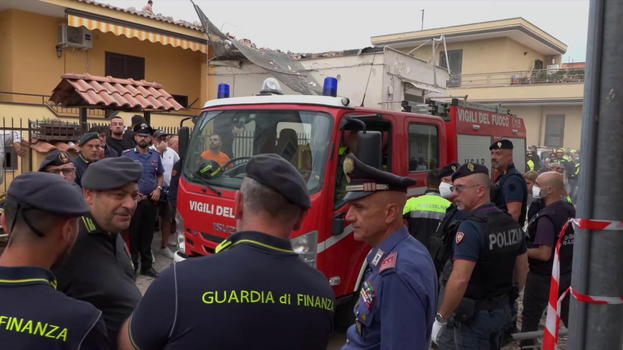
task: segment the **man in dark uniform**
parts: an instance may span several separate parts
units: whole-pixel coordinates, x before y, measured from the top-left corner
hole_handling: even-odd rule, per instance
[[[460,210],[468,210],[472,212],[460,225],[455,237],[453,266],[433,328],[433,341],[436,342],[451,316],[455,324],[454,333],[456,349],[498,349],[505,326],[511,318],[509,296],[513,283],[513,275],[519,289],[523,288],[528,268],[525,240],[521,228],[514,219],[494,206],[490,201],[490,183],[487,167],[478,164],[467,163],[457,170],[452,177],[455,196],[455,202]]]
[[[73,299],[55,290],[56,280],[49,268],[62,262],[65,255],[72,248],[77,232],[77,222],[79,217],[88,211],[88,207],[84,201],[78,187],[56,175],[42,172],[31,172],[20,175],[13,180],[9,188],[2,218],[2,225],[9,233],[10,240],[0,259],[0,347],[6,349],[108,349],[108,341],[100,310],[87,303]]]
[[[80,139],[78,144],[80,151],[77,157],[72,160],[74,164],[76,169],[76,183],[80,186],[82,176],[90,164],[96,161],[100,158],[100,152],[102,147],[101,142],[97,133],[93,132],[84,134]]]
[[[157,214],[157,206],[163,186],[164,176],[163,178],[164,171],[160,155],[157,151],[150,148],[151,140],[152,128],[146,124],[140,124],[134,127],[134,138],[136,142],[136,147],[125,151],[122,155],[143,164],[143,173],[138,183],[140,195],[138,204],[130,225],[131,245],[131,254],[135,269],[139,268],[139,256],[140,258],[140,273],[151,277],[155,277],[159,274],[152,266],[152,256],[151,247]]]
[[[59,281],[59,289],[69,296],[89,302],[102,311],[110,339],[114,341],[115,347],[118,332],[122,324],[129,316],[139,302],[141,295],[134,281],[134,272],[127,248],[119,233],[128,228],[137,204],[138,190],[138,181],[142,174],[142,164],[125,157],[106,158],[95,163],[88,168],[83,177],[82,182],[85,199],[90,209],[90,213],[81,217],[78,237],[74,248],[62,266],[54,271]]]
[[[220,244],[215,255],[187,260],[166,270],[152,284],[130,319],[120,338],[122,349],[198,349],[209,348],[225,350],[232,349],[294,349],[325,350],[332,332],[334,309],[334,295],[324,275],[302,261],[292,249],[288,238],[292,231],[299,229],[307,210],[311,205],[305,181],[295,167],[277,154],[263,154],[251,157],[246,168],[246,176],[236,197],[236,217],[239,232]]]
[[[51,173],[61,175],[64,179],[73,183],[75,182],[76,174],[76,169],[70,158],[70,155],[66,152],[58,149],[50,152],[46,157],[41,163],[39,167],[38,171]]]
[[[494,190],[492,200],[497,207],[510,214],[522,227],[525,221],[527,208],[527,186],[522,174],[516,169],[513,163],[513,145],[511,141],[506,139],[502,139],[490,145],[492,167],[495,171],[494,176]]]
[[[540,320],[548,302],[554,252],[562,228],[569,219],[575,217],[575,208],[564,199],[565,193],[563,176],[556,172],[545,172],[538,176],[533,187],[533,193],[543,200],[545,206],[528,222],[528,254],[530,269],[527,279],[523,302],[522,325],[522,332],[534,331],[538,330]],[[560,250],[560,286],[559,291],[560,295],[570,286],[574,235],[572,231],[566,235]],[[568,296],[563,300],[561,313],[563,322],[567,325],[569,300]],[[534,341],[522,341],[522,346],[534,345]],[[567,230],[573,230],[570,225]]]
[[[100,151],[103,155],[100,159],[106,158],[117,157],[121,154],[107,144],[107,136],[109,133],[109,129],[107,126],[99,125],[93,127],[89,129],[89,132],[96,132],[101,142],[101,146]]]
[[[359,298],[355,306],[355,323],[347,330],[347,343],[343,346],[342,350],[367,349],[406,349],[427,350],[430,343],[432,326],[437,303],[437,277],[432,260],[424,245],[410,235],[403,223],[402,210],[406,201],[406,188],[415,184],[415,179],[399,176],[374,168],[362,162],[350,153],[343,162],[344,172],[350,181],[345,198],[351,205],[344,219],[352,223],[354,240],[367,242],[372,248],[367,258],[368,269],[363,279]]]

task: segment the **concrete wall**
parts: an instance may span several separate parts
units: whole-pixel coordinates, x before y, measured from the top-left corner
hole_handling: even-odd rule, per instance
[[[565,122],[563,146],[577,149],[581,148],[582,105],[575,105],[535,105],[525,106],[513,105],[505,106],[511,109],[511,113],[516,114],[524,119],[527,132],[527,145],[544,145],[546,129],[546,115],[565,115]]]
[[[543,60],[545,66],[551,63],[551,56],[546,56],[531,49],[509,38],[504,37],[452,43],[447,44],[447,50],[463,49],[462,74],[469,74],[499,72],[524,71],[531,70],[534,66],[534,61],[537,59]],[[427,61],[431,60],[432,49],[430,44],[420,48],[414,52],[414,56]],[[435,63],[439,64],[439,56],[443,49],[443,45],[436,45]],[[404,52],[409,52],[412,48],[400,49]],[[556,56],[558,64],[560,62],[560,56]]]
[[[326,57],[300,60],[303,65],[320,85],[327,76],[337,77],[338,81],[338,95],[348,97],[354,106],[359,106],[363,103],[364,107],[394,110],[401,110],[400,102],[404,99],[404,82],[413,82],[434,85],[433,73],[430,64],[393,50],[389,49],[384,52],[349,56]],[[256,95],[259,91],[263,80],[271,76],[269,72],[249,62],[240,63],[236,61],[218,61],[213,69],[214,86],[224,82],[231,85],[232,97]],[[445,84],[448,78],[447,70],[436,68],[437,73],[437,83],[441,85],[440,90],[445,94]],[[296,93],[281,82],[281,87],[285,94]]]

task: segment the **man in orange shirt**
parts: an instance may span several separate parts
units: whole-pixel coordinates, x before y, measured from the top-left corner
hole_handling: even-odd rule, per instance
[[[203,159],[216,161],[221,167],[225,164],[230,161],[230,157],[226,153],[221,152],[221,148],[222,144],[220,136],[217,134],[212,134],[209,138],[209,149],[201,153],[201,156]]]

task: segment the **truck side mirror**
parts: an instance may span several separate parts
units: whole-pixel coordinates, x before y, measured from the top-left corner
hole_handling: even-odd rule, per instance
[[[380,169],[382,164],[382,133],[379,131],[368,131],[366,132],[358,131],[358,145],[356,155],[358,159],[365,163],[378,169]]]
[[[188,148],[189,147],[190,135],[190,131],[189,127],[181,126],[178,132],[179,140],[179,149],[180,153],[179,155],[181,159],[184,159]]]

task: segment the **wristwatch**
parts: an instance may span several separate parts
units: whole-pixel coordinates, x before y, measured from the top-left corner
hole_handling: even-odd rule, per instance
[[[448,320],[443,317],[440,313],[437,313],[435,317],[435,320],[440,323],[443,324],[447,323]]]
[[[157,186],[157,189],[162,190],[162,186]]]

